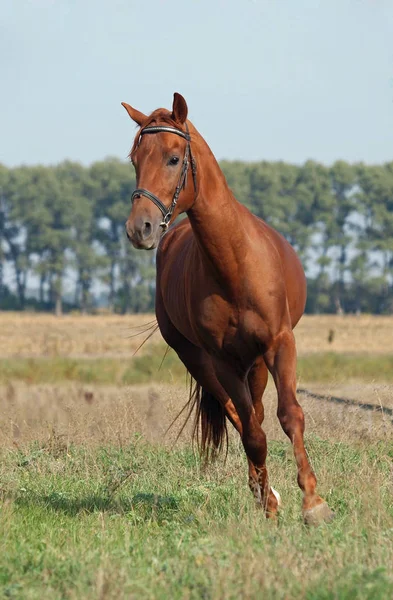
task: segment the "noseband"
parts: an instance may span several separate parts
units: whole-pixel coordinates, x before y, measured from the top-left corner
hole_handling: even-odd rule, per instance
[[[175,190],[173,198],[168,209],[159,198],[151,192],[143,188],[135,189],[131,197],[131,204],[137,198],[144,196],[153,202],[160,210],[163,216],[163,220],[160,224],[165,230],[168,226],[174,210],[177,204],[181,190],[185,188],[187,181],[187,175],[190,162],[191,162],[191,167],[195,192],[197,190],[196,183],[196,164],[192,155],[190,143],[191,139],[188,127],[186,122],[186,132],[176,128],[168,126],[154,126],[146,127],[140,131],[139,145],[141,136],[147,134],[153,134],[163,132],[172,133],[184,138],[187,142],[187,144],[184,156],[179,180]]]

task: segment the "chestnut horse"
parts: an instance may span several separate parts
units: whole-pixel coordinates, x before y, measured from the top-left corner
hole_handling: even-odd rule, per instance
[[[268,370],[272,374],[278,394],[278,419],[293,445],[298,472],[298,483],[303,493],[303,516],[306,523],[313,524],[331,519],[333,514],[326,503],[316,492],[316,480],[304,447],[304,415],[296,397],[296,351],[293,329],[304,312],[306,296],[306,281],[302,266],[294,250],[284,238],[235,199],[216,160],[206,142],[187,118],[187,101],[175,92],[172,111],[157,109],[149,117],[122,102],[130,117],[139,127],[130,156],[136,171],[137,188],[132,195],[132,208],[126,224],[127,237],[137,249],[157,248],[156,316],[163,338],[175,351],[197,383],[194,405],[201,427],[201,446],[203,451],[219,450],[226,435],[226,418],[239,432],[249,462],[249,484],[256,500],[270,518],[277,514],[279,495],[269,485],[266,463],[267,448],[266,437],[261,425],[264,417],[262,398],[268,379]],[[189,217],[168,230],[169,225],[184,211]]]

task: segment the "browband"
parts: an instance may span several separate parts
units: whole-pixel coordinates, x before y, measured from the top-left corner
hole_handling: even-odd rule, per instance
[[[154,134],[152,133],[166,132],[173,133],[182,137],[188,141],[191,141],[191,137],[190,134],[182,131],[173,127],[167,126],[151,126],[145,128],[141,130],[140,135],[148,134],[149,133]]]

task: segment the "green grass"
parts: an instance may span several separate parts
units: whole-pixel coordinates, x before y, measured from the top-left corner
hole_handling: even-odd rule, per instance
[[[123,385],[147,383],[156,380],[167,382],[177,381],[184,378],[185,369],[172,349],[165,357],[166,346],[162,345],[150,347],[148,352],[128,359],[120,358],[70,358],[66,357],[46,358],[22,358],[0,359],[0,384],[12,380],[21,380],[32,384],[41,383],[57,383],[63,381],[77,381],[85,383],[104,384],[119,384]]]
[[[227,462],[220,461],[205,470],[188,448],[171,449],[150,445],[137,434],[127,447],[67,447],[55,437],[44,448],[35,445],[22,449],[2,450],[1,473],[0,589],[3,598],[37,599],[78,598],[231,599],[246,598],[326,600],[347,599],[381,600],[393,597],[393,498],[392,478],[393,442],[387,441],[372,445],[345,445],[309,437],[308,448],[320,481],[320,491],[336,512],[335,522],[316,529],[308,529],[302,524],[300,511],[301,499],[290,445],[284,442],[270,442],[268,464],[272,483],[281,493],[284,505],[279,525],[267,521],[254,506],[247,485],[246,461],[240,446],[232,444]]]
[[[170,350],[164,358],[166,347],[156,343],[143,353],[127,360],[123,358],[102,358],[80,359],[63,357],[49,358],[13,358],[0,360],[0,384],[12,380],[22,380],[29,383],[56,383],[60,381],[77,381],[85,383],[122,385],[148,383],[152,381],[173,382],[184,378],[184,368],[174,351]],[[349,380],[393,382],[393,355],[356,355],[332,353],[321,353],[298,357],[298,376],[306,382],[345,381]]]
[[[331,382],[332,380],[345,381],[352,379],[358,381],[372,381],[393,382],[393,354],[379,355],[366,354],[362,355],[355,355],[329,352],[331,353],[319,353],[298,357],[298,375],[305,381]]]

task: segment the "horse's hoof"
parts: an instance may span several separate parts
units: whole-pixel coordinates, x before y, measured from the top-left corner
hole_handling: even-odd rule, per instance
[[[305,524],[309,526],[317,526],[323,523],[329,523],[333,520],[335,515],[326,502],[321,502],[323,503],[318,504],[312,508],[303,511],[303,516]]]

